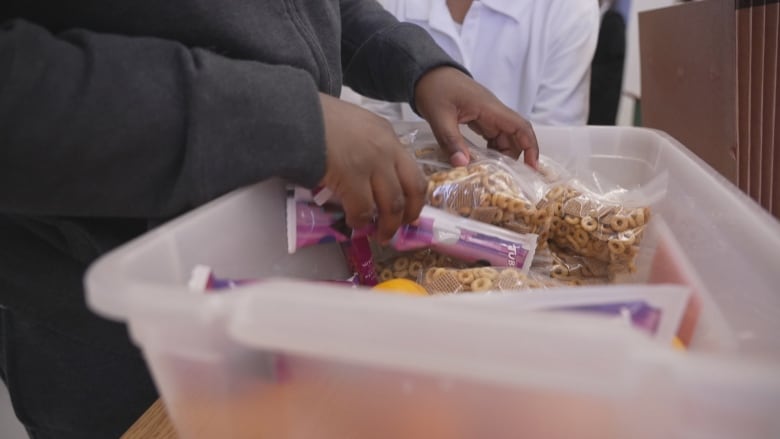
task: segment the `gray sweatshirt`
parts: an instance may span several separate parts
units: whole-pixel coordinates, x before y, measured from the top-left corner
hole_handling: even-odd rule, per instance
[[[421,75],[435,66],[455,65],[419,27],[399,23],[372,0],[74,0],[6,0],[0,3],[0,306],[48,316],[55,327],[112,343],[112,334],[93,330],[87,325],[81,282],[84,269],[100,254],[148,230],[151,226],[236,188],[277,175],[308,187],[317,183],[325,172],[324,131],[317,91],[337,95],[343,82],[362,94],[393,101],[411,102],[414,85]]]

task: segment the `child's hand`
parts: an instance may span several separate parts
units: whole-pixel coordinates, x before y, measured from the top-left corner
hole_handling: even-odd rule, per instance
[[[322,185],[330,189],[340,198],[345,211],[348,225],[353,228],[360,228],[377,219],[377,238],[382,242],[389,240],[401,225],[409,223],[417,219],[424,204],[426,188],[426,180],[412,157],[403,148],[389,123],[385,120],[362,108],[327,95],[320,94],[325,130],[327,163]]]
[[[469,163],[468,150],[458,128],[458,124],[468,124],[470,128],[488,140],[488,146],[516,159],[523,152],[525,164],[537,168],[539,151],[536,138],[530,123],[500,102],[493,94],[460,71],[451,67],[442,67],[431,70],[421,77],[415,88],[415,103],[418,111],[430,124],[438,141],[450,154],[452,165],[461,166]]]

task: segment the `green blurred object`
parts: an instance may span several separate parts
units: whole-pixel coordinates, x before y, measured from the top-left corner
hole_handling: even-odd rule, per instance
[[[640,127],[642,126],[642,118],[641,103],[641,99],[639,98],[634,98],[633,124],[633,126]]]

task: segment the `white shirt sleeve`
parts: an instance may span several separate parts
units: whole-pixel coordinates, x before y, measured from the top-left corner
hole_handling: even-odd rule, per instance
[[[535,123],[542,125],[584,125],[588,121],[591,65],[597,44],[600,22],[598,4],[594,1],[584,3],[590,6],[585,9],[570,7],[560,14],[567,16],[560,21],[561,25],[549,43],[549,55],[540,73],[541,81],[530,117]]]

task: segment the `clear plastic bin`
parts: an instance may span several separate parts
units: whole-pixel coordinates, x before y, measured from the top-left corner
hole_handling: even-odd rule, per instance
[[[780,336],[780,224],[675,141],[659,132],[637,128],[582,128],[539,128],[536,133],[544,153],[561,160],[574,148],[589,148],[592,168],[627,186],[639,185],[663,170],[669,173],[669,194],[655,210],[664,220],[654,229],[656,246],[647,279],[653,283],[677,283],[693,289],[697,301],[690,307],[697,321],[689,353],[676,352],[632,331],[619,331],[600,319],[564,314],[515,313],[507,307],[485,305],[466,307],[456,301],[372,294],[336,287],[281,280],[264,283],[219,295],[192,294],[186,287],[190,269],[197,264],[210,264],[222,276],[327,278],[347,274],[337,246],[312,247],[291,256],[287,254],[283,183],[274,180],[229,195],[173,221],[103,257],[89,271],[86,280],[89,305],[104,316],[127,322],[134,340],[141,347],[178,431],[183,437],[280,438],[658,438],[780,438]]]

